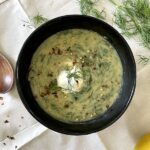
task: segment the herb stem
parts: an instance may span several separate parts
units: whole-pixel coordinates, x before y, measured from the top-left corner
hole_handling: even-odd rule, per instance
[[[117,3],[113,0],[109,0],[112,4],[117,5]]]
[[[144,65],[148,64],[150,61],[150,57],[146,57],[142,55],[137,55],[139,56],[138,63],[140,63]]]
[[[79,0],[80,8],[81,12],[83,15],[87,15],[95,17],[99,19],[105,19],[106,15],[106,11],[105,13],[104,9],[101,11],[97,10],[96,7],[97,3],[101,0]]]

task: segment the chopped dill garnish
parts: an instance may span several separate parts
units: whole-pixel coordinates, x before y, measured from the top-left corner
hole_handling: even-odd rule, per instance
[[[150,61],[150,56],[149,58],[142,55],[137,55],[139,56],[138,63],[140,63],[144,65],[148,64]]]
[[[115,13],[115,22],[119,27],[122,31],[122,35],[123,34],[127,36],[139,35],[141,39],[144,46],[148,48],[150,48],[150,2],[147,0],[125,0],[117,9]]]
[[[49,85],[49,89],[52,93],[55,92],[59,91],[60,89],[61,88],[57,86],[57,80],[55,79],[54,81],[53,79]]]
[[[77,79],[81,78],[81,74],[80,71],[79,71],[75,69],[75,71],[73,72],[69,71],[67,76],[68,80],[68,82],[69,88],[68,86],[69,89],[68,90],[72,91],[72,87],[73,85],[71,83],[71,79],[74,78],[77,82]]]
[[[68,79],[73,78],[78,79],[82,77],[76,73],[78,72],[72,72],[74,73],[69,73],[67,76]]]
[[[79,0],[80,8],[81,12],[83,15],[87,15],[95,17],[99,19],[105,19],[106,15],[106,11],[105,13],[104,9],[100,11],[96,9],[96,4],[97,4],[99,0]]]

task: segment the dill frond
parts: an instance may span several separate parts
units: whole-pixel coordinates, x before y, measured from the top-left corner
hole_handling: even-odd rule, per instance
[[[99,0],[79,0],[80,8],[81,12],[83,15],[87,15],[95,17],[99,19],[105,19],[106,15],[106,11],[105,13],[104,9],[100,11],[95,8],[95,7]]]
[[[31,19],[35,27],[36,27],[48,21],[48,19],[39,14],[36,15]]]
[[[37,15],[36,15],[31,18],[30,17],[30,21],[26,21],[22,20],[24,22],[23,26],[25,27],[32,28],[30,29],[35,28],[48,21],[49,20],[38,13]]]
[[[150,56],[149,58],[142,55],[137,55],[139,56],[138,63],[145,65],[149,63],[150,61]]]
[[[127,36],[140,35],[140,37],[144,46],[148,48],[150,48],[150,4],[148,0],[125,0],[122,5],[120,5],[117,9],[115,13],[115,19],[114,21],[118,26],[121,29],[122,33],[123,34]]]

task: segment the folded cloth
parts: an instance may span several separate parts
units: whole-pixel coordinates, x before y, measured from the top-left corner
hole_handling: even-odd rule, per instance
[[[12,64],[15,70],[15,66],[18,55],[23,43],[25,40],[33,30],[31,29],[25,28],[21,25],[23,25],[22,19],[27,19],[27,15],[23,12],[21,7],[17,0],[12,0],[8,1],[8,0],[0,4],[0,21],[1,19],[0,26],[0,53],[4,54],[10,61]],[[14,84],[12,91],[6,94],[0,94],[0,97],[4,97],[0,101],[0,131],[1,129],[0,136],[0,141],[2,141],[8,137],[6,136],[12,136],[16,134],[26,128],[36,123],[36,121],[27,111],[22,104],[19,97],[16,89],[16,85]]]
[[[0,130],[1,128],[0,137],[0,150],[8,150],[19,149],[24,150],[37,149],[48,150],[46,149],[59,150],[107,150],[132,150],[138,138],[145,133],[150,132],[149,123],[150,125],[150,115],[149,111],[150,105],[150,81],[149,77],[150,71],[150,65],[145,66],[137,64],[137,86],[135,94],[133,99],[128,109],[124,115],[115,123],[108,128],[100,132],[84,136],[72,136],[60,134],[50,130],[45,127],[36,121],[27,111],[24,107],[19,97],[16,89],[16,85],[14,85],[13,90],[7,94],[0,94],[0,97],[3,97],[3,100],[0,100]],[[4,54],[11,62],[15,70],[16,61],[21,48],[23,44],[26,39],[34,30],[34,26],[30,26],[30,22],[35,15],[40,14],[49,19],[54,18],[58,16],[70,14],[80,14],[79,4],[77,0],[31,0],[0,0],[0,52]],[[130,46],[137,61],[138,58],[137,55],[141,55],[150,56],[150,52],[145,48],[138,43],[136,38],[132,39],[125,38]],[[107,12],[107,22],[112,25],[118,30],[119,30],[112,21],[113,12],[116,8],[107,1],[103,1],[100,7],[104,7]]]

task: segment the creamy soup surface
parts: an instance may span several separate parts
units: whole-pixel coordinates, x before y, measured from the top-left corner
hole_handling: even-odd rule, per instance
[[[97,33],[92,31],[81,29],[71,29],[59,32],[53,35],[44,41],[38,48],[34,54],[30,66],[28,79],[31,87],[32,92],[37,102],[43,110],[53,117],[59,120],[66,122],[76,122],[89,120],[94,118],[102,114],[111,107],[116,100],[119,94],[121,88],[122,80],[122,66],[120,60],[116,51],[108,41],[103,37]]]

